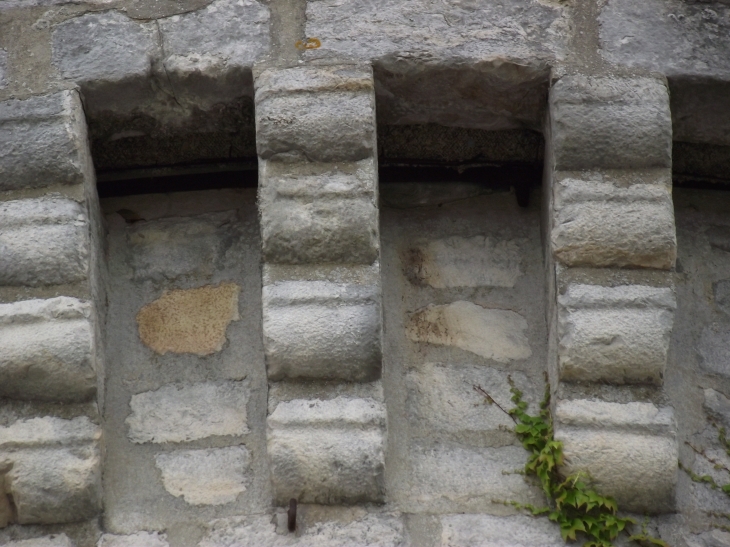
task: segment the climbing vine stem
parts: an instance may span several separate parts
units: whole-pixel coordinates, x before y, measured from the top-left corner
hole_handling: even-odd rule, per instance
[[[637,523],[632,518],[619,516],[616,503],[612,498],[601,495],[588,486],[585,475],[578,473],[563,477],[559,470],[564,461],[562,442],[555,440],[550,405],[550,390],[548,384],[537,416],[528,415],[528,404],[523,399],[523,394],[509,376],[511,397],[514,407],[508,410],[498,404],[481,386],[475,385],[474,390],[484,396],[487,404],[494,404],[514,421],[516,435],[530,455],[524,469],[526,474],[537,478],[550,503],[550,507],[541,507],[515,502],[509,502],[516,508],[528,511],[533,515],[545,515],[559,525],[564,541],[585,540],[584,547],[610,547],[621,532],[627,533],[627,525]],[[631,535],[629,539],[642,546],[655,545],[668,547],[666,543],[647,534],[645,523],[639,534]]]

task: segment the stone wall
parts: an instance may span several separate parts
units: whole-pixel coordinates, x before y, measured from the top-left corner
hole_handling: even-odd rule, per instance
[[[0,544],[29,547],[294,545],[547,546],[564,544],[552,523],[520,514],[509,502],[544,505],[541,490],[519,473],[528,455],[514,438],[511,420],[479,393],[483,389],[508,408],[510,380],[520,388],[534,411],[549,381],[556,437],[565,444],[565,473],[584,470],[594,484],[673,546],[730,546],[728,496],[690,479],[693,473],[730,483],[719,428],[730,427],[729,200],[720,190],[672,190],[672,184],[726,185],[730,154],[730,12],[727,2],[490,0],[459,2],[371,0],[3,0],[0,4]],[[98,201],[96,173],[112,184],[131,169],[165,168],[171,172],[215,171],[235,162],[258,165],[259,187],[117,197]],[[418,165],[427,181],[398,180],[402,165]],[[486,169],[479,183],[463,182],[459,175],[474,167]],[[541,188],[522,179],[544,165]],[[393,169],[386,184],[378,184],[379,162]]]

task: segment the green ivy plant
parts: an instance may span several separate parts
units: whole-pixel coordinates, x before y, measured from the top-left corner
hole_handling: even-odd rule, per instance
[[[585,474],[578,473],[567,476],[561,475],[559,468],[564,462],[562,442],[554,439],[553,421],[550,411],[550,389],[547,383],[544,396],[537,417],[527,413],[528,405],[523,399],[523,394],[509,377],[511,400],[515,406],[509,410],[505,410],[480,386],[474,386],[475,390],[484,396],[488,404],[494,404],[513,419],[515,423],[514,432],[530,455],[524,469],[526,475],[535,476],[539,481],[546,496],[551,502],[551,507],[536,507],[532,505],[509,502],[516,508],[529,511],[533,516],[544,515],[558,524],[564,541],[585,540],[584,547],[611,547],[620,533],[625,532],[629,524],[636,524],[634,519],[619,516],[616,502],[612,498],[601,495],[587,485]],[[628,537],[641,546],[655,545],[669,547],[666,543],[647,534],[645,524],[640,533]]]

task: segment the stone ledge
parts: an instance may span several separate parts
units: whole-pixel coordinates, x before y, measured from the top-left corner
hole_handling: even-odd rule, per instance
[[[268,450],[271,466],[271,475],[276,502],[285,505],[293,497],[302,503],[349,504],[384,501],[385,410],[383,404],[372,400],[362,400],[339,397],[329,401],[311,400],[297,400],[280,403],[268,419]]]
[[[628,285],[613,287],[575,284],[569,286],[564,294],[558,296],[558,362],[561,381],[598,382],[619,384],[647,383],[661,385],[666,364],[676,305],[673,289]]]
[[[600,76],[568,75],[556,82],[551,89],[549,101],[551,117],[550,121],[554,166],[558,170],[574,170],[600,168],[628,169],[662,167],[671,169],[672,126],[667,85],[662,80],[645,77],[625,78]]]
[[[0,305],[0,395],[16,399],[32,399],[50,401],[76,402],[89,400],[96,391],[96,381],[93,325],[89,318],[92,314],[91,304],[73,298],[60,297],[47,300],[32,300]]]
[[[67,199],[54,198],[50,199],[28,199],[4,202],[0,206],[0,285],[21,286],[32,286],[69,283],[85,280],[89,269],[89,233],[87,212],[81,204]]]
[[[0,191],[45,187],[57,184],[82,184],[94,178],[87,140],[86,125],[82,106],[77,92],[68,90],[21,100],[12,99],[0,103],[0,140],[3,144],[0,154]]]
[[[659,408],[650,403],[634,403],[624,404],[593,401],[560,401],[555,406],[555,439],[563,442],[565,461],[562,471],[568,475],[579,471],[586,472],[595,488],[601,493],[615,498],[619,507],[627,511],[657,513],[670,512],[674,510],[677,473],[678,449],[672,408]]]

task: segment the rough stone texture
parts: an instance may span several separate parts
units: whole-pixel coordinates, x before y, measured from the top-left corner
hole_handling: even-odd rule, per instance
[[[408,250],[404,255],[404,261],[409,279],[416,284],[425,284],[438,289],[453,287],[477,287],[484,286],[513,288],[517,279],[521,274],[519,248],[521,242],[511,241],[497,241],[485,236],[475,236],[470,238],[456,237],[434,240]]]
[[[242,545],[254,545],[264,547],[350,547],[354,545],[366,545],[376,547],[401,547],[407,544],[402,520],[396,515],[365,514],[359,518],[353,519],[316,522],[296,535],[277,530],[277,522],[270,515],[232,518],[218,520],[211,523],[207,534],[197,547],[232,547]]]
[[[322,281],[286,281],[263,286],[263,301],[264,342],[270,379],[277,380],[287,377],[341,379],[353,381],[363,381],[379,377],[380,370],[380,292],[378,286],[337,283]]]
[[[0,395],[18,399],[34,399],[56,401],[84,401],[92,397],[96,390],[96,379],[92,327],[90,321],[91,305],[73,298],[59,297],[48,300],[33,300],[0,305]]]
[[[262,162],[260,174],[261,185],[259,195],[262,218],[263,257],[269,262],[287,264],[334,262],[371,264],[378,257],[379,249],[377,198],[377,170],[374,160],[367,159],[348,166],[329,164],[304,164],[296,167],[276,162]]]
[[[497,448],[467,448],[454,444],[441,444],[432,448],[418,447],[413,450],[411,491],[404,510],[432,512],[471,512],[482,511],[487,504],[514,501],[542,506],[545,502],[539,487],[529,484],[520,473],[504,474],[522,470],[528,454],[520,445]]]
[[[186,217],[165,218],[136,222],[130,226],[127,232],[128,242],[131,248],[130,266],[133,270],[133,279],[141,281],[149,280],[158,283],[184,279],[193,279],[213,275],[216,265],[223,261],[227,246],[219,236],[219,231],[232,223],[239,222],[234,211],[222,211],[213,213]],[[145,218],[148,212],[132,212]],[[117,212],[130,214],[123,207]]]
[[[701,337],[698,344],[698,352],[702,359],[701,366],[709,372],[726,377],[730,377],[730,326],[720,323],[714,323],[705,327],[702,331]]]
[[[568,474],[580,471],[587,472],[598,491],[615,498],[619,506],[628,511],[657,513],[673,511],[675,504],[675,488],[677,480],[677,464],[678,456],[673,409],[669,407],[659,408],[650,403],[610,403],[593,400],[558,401],[555,410],[555,439],[563,442],[566,463],[563,472]]]
[[[7,79],[7,53],[5,49],[0,49],[0,89],[6,87],[8,82]]]
[[[165,489],[174,496],[183,498],[190,505],[220,505],[234,502],[239,495],[246,491],[251,460],[249,452],[243,445],[223,448],[196,450],[183,450],[156,455],[155,461],[162,474],[162,478]]]
[[[440,517],[442,532],[439,547],[563,547],[565,543],[560,534],[559,527],[545,518],[537,518],[526,516],[501,517],[479,514],[464,514],[460,515],[447,515]]]
[[[226,341],[226,330],[231,321],[239,320],[238,306],[239,286],[233,283],[224,283],[217,286],[205,286],[193,289],[167,291],[158,299],[142,308],[136,317],[141,341],[156,352],[163,355],[168,352],[177,353],[192,353],[200,356],[209,355],[221,350]]]
[[[6,427],[0,428],[0,461],[10,464],[5,476],[5,489],[12,496],[15,507],[15,522],[22,524],[49,524],[81,521],[94,517],[100,509],[100,458],[97,444],[101,435],[100,429],[84,417],[71,420],[49,417],[18,421]]]
[[[180,443],[215,436],[238,436],[248,433],[247,419],[248,387],[244,382],[230,382],[222,383],[209,382],[185,386],[168,385],[156,390],[133,395],[130,404],[132,412],[125,422],[129,428],[129,439],[135,443]]]
[[[524,333],[528,326],[526,321],[521,315],[509,310],[487,308],[465,301],[459,301],[446,305],[431,305],[414,313],[407,328],[408,337],[415,342],[423,342],[439,345],[454,346],[500,363],[529,358],[532,354],[528,340]]]
[[[550,93],[550,126],[555,170],[605,169],[671,168],[672,128],[667,84],[658,79],[641,77],[625,78],[570,75],[562,78],[552,86]]]
[[[333,65],[331,66],[307,67],[263,71],[256,79],[255,87],[257,146],[259,158],[266,160],[285,160],[289,158],[305,159],[314,162],[359,161],[376,155],[375,100],[371,67],[364,65]]]
[[[730,428],[730,400],[721,393],[711,388],[704,389],[704,402],[703,406],[706,412],[714,419],[721,423],[726,428]]]
[[[0,285],[31,286],[68,283],[84,280],[88,276],[89,238],[87,213],[82,205],[69,199],[51,198],[47,199],[27,199],[3,202],[0,206]]]
[[[101,82],[122,82],[128,79],[149,77],[154,60],[160,56],[156,26],[153,22],[147,23],[140,23],[117,11],[106,11],[98,13],[90,13],[65,21],[54,28],[52,36],[53,62],[63,78],[69,79],[81,84],[97,84]]]
[[[12,190],[22,188],[42,187],[58,184],[68,185],[81,183],[93,176],[88,151],[86,125],[78,93],[74,91],[63,91],[35,97],[23,100],[13,99],[0,102],[0,142],[4,142],[0,154],[0,190]]]
[[[293,497],[301,503],[346,504],[384,501],[384,447],[385,411],[383,404],[371,399],[355,399],[337,397],[330,400],[296,400],[280,403],[268,419],[268,450],[271,467],[271,477],[277,502],[285,505]]]
[[[632,175],[591,173],[574,176],[557,177],[553,184],[553,197],[551,242],[555,258],[566,266],[672,268],[676,257],[676,240],[669,171],[662,170]]]
[[[59,534],[57,535],[52,535],[44,537],[31,539],[12,541],[5,543],[5,547],[74,547],[74,546],[70,539],[64,534]]]
[[[98,547],[170,547],[165,534],[160,534],[156,532],[139,532],[139,533],[128,535],[103,534],[100,538],[98,543]]]
[[[726,53],[730,48],[730,6],[717,2],[705,2],[689,3],[676,0],[649,0],[639,3],[628,0],[610,0],[603,8],[599,17],[600,26],[601,54],[606,60],[628,66],[646,68],[674,77],[714,76],[725,79],[730,72],[730,59]]]
[[[623,285],[615,287],[605,287],[593,285],[571,284],[563,294],[558,296],[558,358],[561,380],[566,381],[615,383],[637,383],[662,384],[673,323],[676,300],[672,289],[635,285]]]

